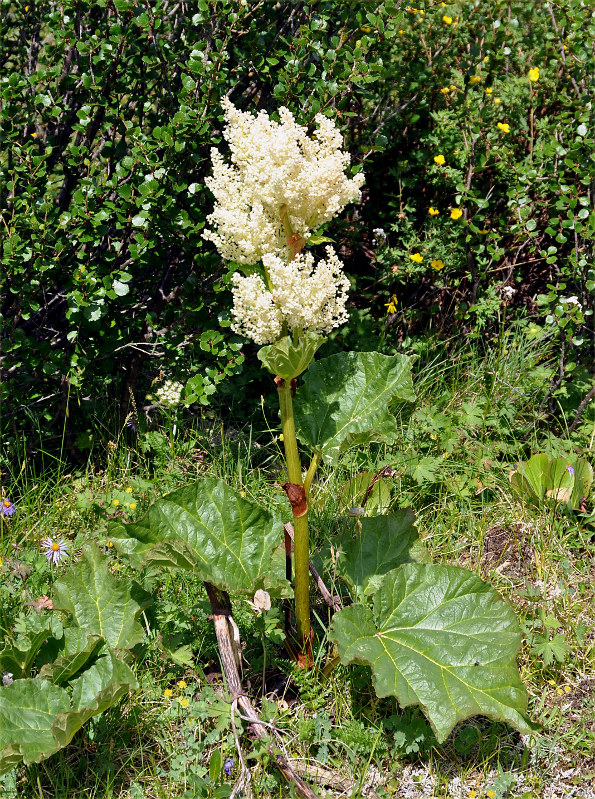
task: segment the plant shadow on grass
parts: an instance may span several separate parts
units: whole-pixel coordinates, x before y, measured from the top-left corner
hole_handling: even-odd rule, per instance
[[[501,767],[510,770],[518,770],[527,765],[528,751],[524,745],[520,733],[507,725],[481,716],[472,717],[458,724],[444,743],[439,744],[429,723],[419,707],[400,708],[393,699],[377,700],[372,687],[372,672],[369,666],[351,666],[349,678],[354,714],[368,721],[370,704],[375,705],[376,724],[381,723],[386,731],[386,742],[390,755],[404,764],[408,763],[427,762],[431,757],[445,773]]]

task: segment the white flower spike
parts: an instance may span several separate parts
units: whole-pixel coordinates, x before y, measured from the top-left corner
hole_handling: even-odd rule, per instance
[[[207,222],[213,227],[204,231],[203,237],[213,242],[223,257],[243,264],[256,264],[265,254],[289,258],[293,253],[288,243],[288,236],[306,240],[312,232],[333,218],[349,203],[359,200],[363,174],[348,179],[344,173],[350,162],[350,155],[342,150],[343,140],[333,121],[321,114],[315,116],[318,127],[311,137],[305,127],[298,125],[290,111],[284,107],[279,109],[280,122],[275,122],[262,110],[257,116],[237,110],[226,98],[223,102],[226,124],[224,135],[231,150],[231,164],[227,164],[216,149],[212,150],[213,176],[206,180],[216,199],[215,207]]]
[[[314,265],[314,255],[301,253],[288,263],[276,255],[265,255],[262,260],[270,283],[271,291],[267,289],[261,277],[257,275],[243,276],[236,272],[233,276],[233,330],[241,335],[246,335],[258,344],[266,344],[274,342],[289,331],[327,333],[347,320],[346,304],[349,281],[342,272],[342,265],[332,247],[326,247],[327,257]]]

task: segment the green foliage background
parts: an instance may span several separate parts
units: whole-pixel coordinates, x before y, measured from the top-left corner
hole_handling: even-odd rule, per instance
[[[274,111],[284,104],[306,125],[319,110],[336,117],[356,164],[364,160],[367,180],[362,204],[328,232],[339,244],[353,280],[353,320],[343,339],[358,336],[358,349],[384,347],[388,353],[419,335],[482,335],[498,323],[503,283],[518,289],[511,306],[520,317],[548,318],[551,337],[566,346],[565,370],[592,359],[593,256],[595,164],[592,96],[595,20],[590,4],[569,0],[555,6],[545,2],[427,3],[413,9],[397,2],[188,2],[117,0],[14,3],[2,0],[0,99],[1,327],[0,392],[3,457],[10,461],[30,432],[43,427],[43,448],[56,450],[65,431],[69,447],[88,417],[108,404],[120,425],[132,410],[130,391],[142,399],[160,370],[185,383],[191,378],[196,402],[206,406],[226,377],[243,368],[243,342],[229,333],[229,270],[200,235],[213,202],[203,183],[210,167],[210,147],[221,145],[221,98],[226,95],[242,109]],[[583,310],[572,314],[559,298],[577,294]],[[398,311],[385,316],[385,302],[395,293]],[[530,68],[541,70],[538,82],[529,81]],[[464,212],[458,220],[450,219],[455,206]]]

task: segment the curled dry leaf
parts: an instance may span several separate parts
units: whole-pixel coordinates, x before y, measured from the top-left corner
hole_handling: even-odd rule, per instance
[[[52,600],[46,595],[41,595],[37,600],[27,602],[26,605],[33,607],[40,615],[43,610],[54,610],[54,606]]]

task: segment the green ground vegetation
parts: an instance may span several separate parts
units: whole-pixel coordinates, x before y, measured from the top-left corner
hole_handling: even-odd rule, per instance
[[[588,497],[582,511],[570,512],[564,502],[533,504],[514,492],[509,479],[515,463],[537,450],[571,459],[592,452],[595,417],[589,409],[571,437],[565,434],[571,420],[559,399],[556,436],[536,426],[538,408],[556,362],[550,343],[512,327],[490,346],[424,352],[414,368],[418,402],[394,409],[402,425],[401,440],[393,447],[374,445],[321,471],[313,492],[313,558],[322,573],[333,575],[333,564],[350,535],[346,514],[369,474],[386,467],[380,488],[370,496],[374,514],[405,506],[415,509],[419,534],[435,561],[463,565],[491,583],[514,606],[524,635],[519,665],[530,696],[529,713],[543,728],[531,738],[481,717],[460,724],[441,746],[419,710],[399,710],[393,699],[376,699],[366,666],[341,667],[322,675],[334,649],[328,639],[330,611],[313,587],[315,669],[298,670],[281,644],[279,605],[260,618],[244,600],[235,604],[243,648],[243,678],[263,718],[281,729],[289,756],[304,767],[312,782],[335,792],[351,788],[357,796],[400,796],[407,785],[411,796],[540,796],[553,784],[562,795],[587,796],[594,769],[595,715],[593,665],[593,534]],[[203,584],[186,571],[147,569],[135,577],[156,599],[139,617],[146,634],[132,657],[139,686],[117,706],[90,720],[69,746],[42,763],[10,772],[1,779],[4,796],[59,797],[226,796],[233,785],[238,761]],[[20,499],[15,514],[2,520],[3,565],[0,595],[3,635],[14,635],[36,611],[33,605],[79,560],[83,545],[93,541],[108,557],[111,574],[132,573],[130,563],[118,555],[107,535],[108,519],[139,519],[154,499],[203,475],[219,477],[269,508],[284,505],[278,421],[256,408],[251,420],[235,422],[214,410],[198,422],[187,414],[154,416],[149,429],[98,439],[95,460],[84,470],[47,469],[41,473],[26,463],[9,490]],[[273,768],[269,751],[246,734],[241,738],[257,797],[286,796],[288,789]],[[66,540],[70,557],[51,567],[40,551],[40,537]],[[235,760],[231,777],[222,767],[229,758]]]

